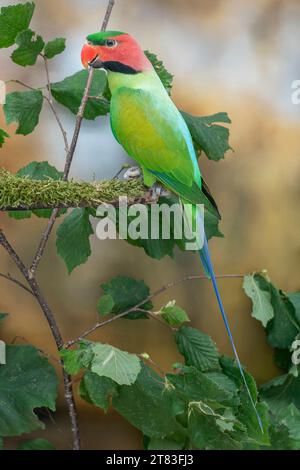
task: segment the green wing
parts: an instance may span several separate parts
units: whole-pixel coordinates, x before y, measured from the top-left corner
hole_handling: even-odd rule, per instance
[[[203,203],[214,212],[209,202],[201,190],[201,177],[191,137],[185,122],[176,107],[167,94],[156,94],[150,90],[122,87],[113,94],[111,105],[111,127],[116,138],[130,156],[134,159],[143,167],[150,172],[167,187],[180,196],[193,203]]]

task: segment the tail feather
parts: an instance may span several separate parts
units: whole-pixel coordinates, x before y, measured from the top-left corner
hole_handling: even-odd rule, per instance
[[[259,414],[257,410],[246,380],[245,374],[242,367],[235,345],[229,324],[228,319],[223,306],[220,294],[218,287],[216,278],[212,264],[206,236],[204,233],[204,241],[203,248],[199,252],[201,261],[203,265],[205,271],[209,278],[211,279],[219,307],[232,348],[242,379],[246,390],[256,415],[258,423],[262,432],[263,432],[263,425]]]

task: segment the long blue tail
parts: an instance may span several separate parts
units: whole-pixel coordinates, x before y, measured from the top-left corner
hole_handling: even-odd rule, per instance
[[[257,410],[249,389],[243,369],[236,349],[232,334],[230,328],[227,316],[224,310],[215,275],[213,267],[211,260],[207,239],[204,232],[204,241],[203,246],[201,250],[199,250],[200,258],[206,273],[210,278],[214,289],[217,300],[220,310],[225,326],[231,345],[236,361],[248,395],[256,415],[261,430],[263,433],[263,425],[259,414]]]

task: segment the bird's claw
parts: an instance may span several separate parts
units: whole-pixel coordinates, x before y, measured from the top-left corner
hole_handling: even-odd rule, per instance
[[[140,178],[142,174],[141,169],[137,166],[133,166],[126,170],[123,176],[123,178],[127,180],[131,179]]]

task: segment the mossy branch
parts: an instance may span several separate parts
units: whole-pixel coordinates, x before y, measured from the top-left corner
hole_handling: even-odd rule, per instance
[[[151,197],[150,193],[140,180],[135,179],[131,180],[121,180],[115,179],[107,181],[101,181],[89,183],[71,180],[67,181],[50,179],[46,180],[34,180],[27,177],[20,177],[13,174],[4,169],[0,169],[0,211],[6,211],[62,208],[83,207],[97,207],[102,203],[109,203],[118,206],[120,196],[127,196],[129,205],[138,202],[151,202]]]

